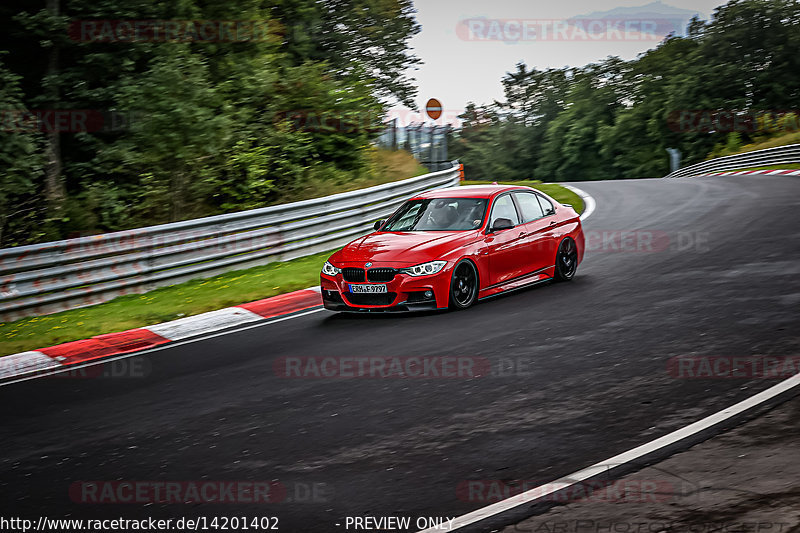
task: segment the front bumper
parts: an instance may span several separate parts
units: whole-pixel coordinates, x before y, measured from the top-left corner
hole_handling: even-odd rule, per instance
[[[385,284],[388,292],[384,295],[354,295],[349,289],[351,282],[344,281],[341,273],[333,277],[321,273],[320,282],[323,304],[326,309],[337,311],[362,312],[401,312],[446,309],[448,305],[452,265],[448,265],[440,272],[433,275],[416,277],[398,272],[391,281],[380,283],[359,282],[358,284]],[[426,296],[426,292],[432,293],[432,297]]]

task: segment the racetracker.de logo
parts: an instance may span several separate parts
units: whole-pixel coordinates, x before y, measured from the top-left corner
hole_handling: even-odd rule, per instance
[[[265,42],[275,38],[274,24],[266,20],[76,20],[70,24],[68,32],[71,39],[78,42],[123,43],[142,43],[146,42],[161,43],[221,43],[244,42]]]
[[[35,109],[33,110],[0,110],[0,131],[15,133],[30,133],[34,132],[59,133],[104,132],[122,131],[129,128],[132,122],[141,117],[139,113],[104,110],[48,109]]]
[[[274,121],[277,123],[286,122],[292,130],[316,133],[354,133],[358,132],[375,133],[382,131],[387,127],[381,121],[381,116],[377,114],[366,113],[340,112],[332,110],[291,110],[276,112]]]
[[[624,480],[595,480],[578,482],[568,486],[561,483],[544,483],[532,480],[466,480],[459,483],[456,489],[458,500],[474,503],[493,503],[512,498],[522,498],[521,494],[526,493],[525,500],[536,499],[554,502],[570,502],[580,500],[614,503],[640,503],[669,501],[681,492],[680,488],[667,481],[648,479],[628,479]]]
[[[667,124],[670,130],[681,133],[728,133],[732,132],[747,133],[767,132],[778,133],[792,133],[800,131],[800,110],[729,110],[674,110],[667,116]]]
[[[666,232],[655,230],[586,230],[585,235],[586,248],[588,251],[603,252],[661,252],[668,249],[671,241],[670,237]]]
[[[524,42],[564,41],[581,42],[614,41],[659,41],[671,33],[680,31],[683,21],[670,19],[620,19],[598,18],[546,19],[505,19],[471,18],[459,21],[455,29],[459,39],[466,41],[515,43]]]
[[[68,367],[62,371],[48,375],[47,379],[61,380],[62,379],[116,379],[120,380],[129,379],[142,379],[152,375],[152,363],[149,359],[141,358],[128,358],[126,359],[113,360],[102,364],[97,364],[85,366]]]
[[[492,374],[492,365],[488,359],[480,357],[434,356],[416,357],[351,356],[353,357],[320,356],[316,357],[280,357],[274,362],[273,369],[276,376],[284,378],[343,378],[386,379],[467,378],[484,377]]]
[[[201,481],[80,481],[72,483],[69,489],[69,497],[74,503],[89,504],[137,504],[148,503],[171,504],[210,503],[253,504],[279,503],[286,499],[287,489],[282,483],[275,481]]]
[[[668,372],[671,377],[681,379],[785,379],[800,373],[800,356],[677,356],[669,359],[667,365]]]
[[[601,253],[651,253],[668,251],[705,253],[709,251],[710,235],[706,232],[685,231],[670,233],[658,230],[584,230],[586,251]]]

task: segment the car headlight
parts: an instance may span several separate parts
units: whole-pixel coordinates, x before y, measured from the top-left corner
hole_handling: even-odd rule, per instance
[[[334,266],[330,263],[326,261],[323,266],[322,271],[322,273],[331,276],[335,276],[342,271],[338,268]]]
[[[447,263],[446,261],[437,260],[401,269],[402,272],[412,276],[419,276],[436,274],[444,268]]]

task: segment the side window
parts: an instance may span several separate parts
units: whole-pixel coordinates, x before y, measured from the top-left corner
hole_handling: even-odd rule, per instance
[[[522,192],[518,192],[513,194],[515,194],[521,213],[522,218],[524,223],[541,218],[544,216],[542,208],[537,200],[537,196],[533,193]]]
[[[555,213],[555,209],[552,203],[548,200],[542,196],[536,195],[540,203],[545,216],[551,215]]]
[[[401,218],[392,224],[392,231],[408,231],[417,221],[420,209],[422,208],[423,204],[422,202],[417,202],[409,208],[402,216]]]
[[[510,194],[504,194],[496,199],[492,210],[492,214],[490,222],[493,225],[496,220],[500,218],[505,218],[511,220],[514,225],[520,224],[514,203]]]

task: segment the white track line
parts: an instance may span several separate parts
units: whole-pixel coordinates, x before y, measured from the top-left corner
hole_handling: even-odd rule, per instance
[[[593,197],[581,189],[570,185],[562,185],[566,188],[570,190],[580,196],[584,202],[584,210],[580,217],[582,221],[588,218],[594,211],[596,207],[596,203]]]
[[[530,490],[456,518],[450,531],[462,528],[525,504],[529,504],[553,493],[607,471],[611,468],[630,463],[649,454],[666,448],[713,427],[764,403],[800,385],[800,374],[797,374],[774,386],[730,407],[650,442],[600,462],[548,484]],[[418,533],[433,533],[440,530],[429,528]]]
[[[244,308],[236,307],[229,307],[184,318],[149,326],[143,328],[171,341],[181,340],[216,331],[242,324],[264,320],[262,316]]]

